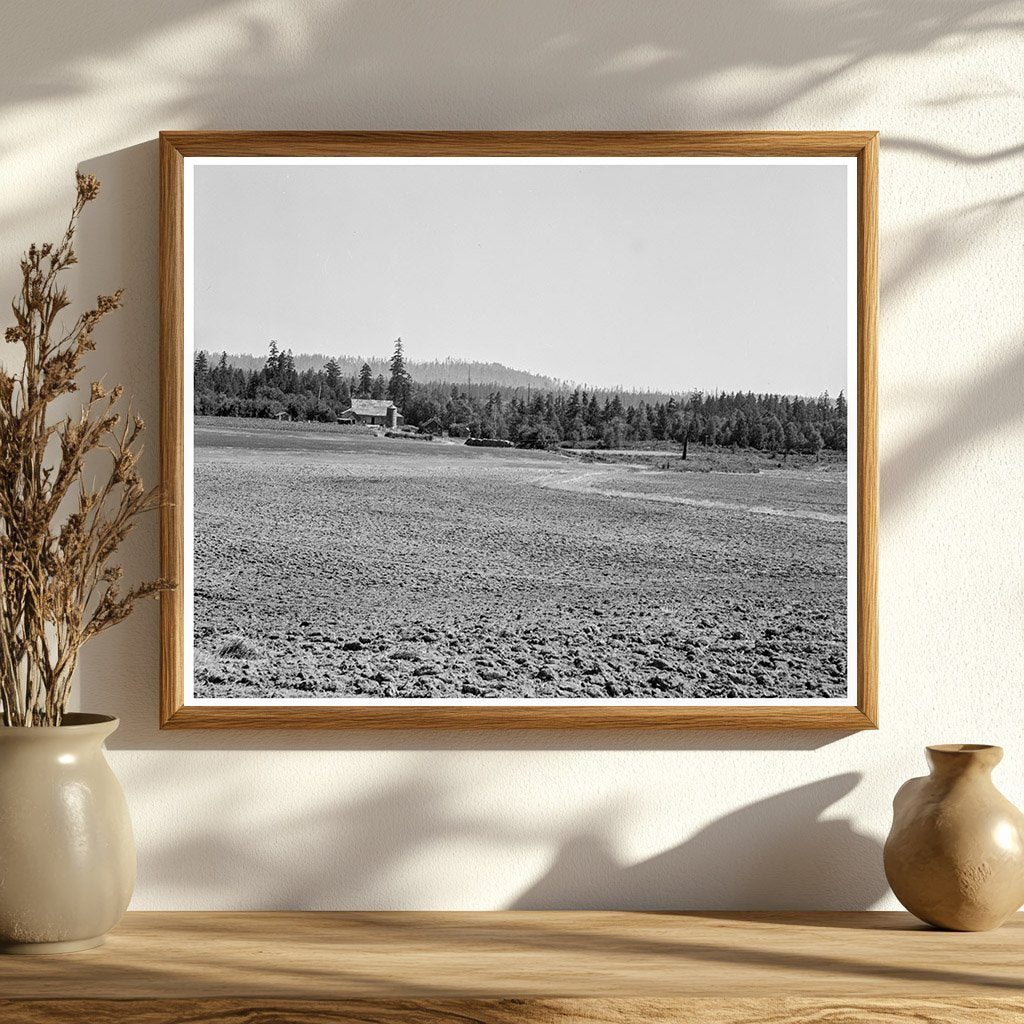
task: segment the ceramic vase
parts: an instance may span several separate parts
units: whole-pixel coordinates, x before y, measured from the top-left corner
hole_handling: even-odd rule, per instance
[[[892,828],[884,848],[884,869],[893,892],[906,909],[925,922],[941,928],[962,931],[981,931],[998,927],[1024,904],[1024,816],[995,788],[990,773],[1003,756],[1002,748],[985,745],[939,745],[926,747],[931,775],[907,781],[895,796]]]
[[[122,790],[105,757],[102,743],[119,725],[115,717],[69,713],[58,727],[0,727],[0,951],[12,953],[52,953],[82,950],[101,944],[127,908],[135,883],[135,851],[127,804]]]

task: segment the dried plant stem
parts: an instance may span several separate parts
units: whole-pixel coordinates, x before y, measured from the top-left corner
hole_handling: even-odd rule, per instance
[[[80,415],[49,422],[50,405],[63,396],[78,391],[83,357],[95,348],[93,332],[100,320],[121,305],[121,291],[97,298],[97,306],[81,314],[68,331],[57,328],[57,317],[71,303],[58,275],[76,262],[73,243],[79,215],[100,189],[95,177],[78,174],[76,204],[61,242],[31,247],[21,261],[22,286],[12,305],[15,323],[5,331],[6,342],[23,346],[22,369],[16,376],[0,370],[0,698],[4,726],[57,725],[66,711],[79,652],[84,642],[130,615],[136,601],[170,586],[165,580],[153,580],[120,592],[121,568],[110,562],[138,516],[159,505],[158,490],[146,491],[137,471],[144,421],[128,409],[123,418],[114,408],[124,392],[120,385],[107,392],[100,381],[94,381]],[[94,453],[110,457],[110,472],[101,487],[84,485],[85,460]]]

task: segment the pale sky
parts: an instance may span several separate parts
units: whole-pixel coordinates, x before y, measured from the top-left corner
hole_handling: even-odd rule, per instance
[[[271,338],[292,351],[387,357],[399,335],[410,360],[457,358],[495,362],[557,378],[606,387],[766,391],[812,395],[846,389],[846,169],[836,165],[636,165],[261,166],[247,165],[195,167],[195,347],[264,355]]]

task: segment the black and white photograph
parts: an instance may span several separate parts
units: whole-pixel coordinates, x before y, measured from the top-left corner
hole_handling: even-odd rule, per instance
[[[198,157],[185,160],[185,703],[262,704],[852,704],[856,703],[857,177],[855,158],[294,158]]]

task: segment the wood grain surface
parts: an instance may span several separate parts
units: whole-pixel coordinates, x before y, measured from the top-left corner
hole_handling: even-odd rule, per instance
[[[411,132],[253,131],[163,131],[159,138],[184,157],[215,156],[321,157],[344,156],[846,156],[860,157],[865,147],[877,143],[877,131],[791,131],[769,132],[720,131],[644,132],[614,131],[569,132],[553,131],[478,131],[458,132],[436,131]]]
[[[161,316],[161,464],[165,503],[161,520],[162,575],[179,583],[183,580],[183,388],[184,344],[183,189],[185,157],[211,156],[809,156],[856,157],[858,168],[858,412],[857,467],[859,487],[858,536],[858,653],[856,706],[756,705],[682,707],[657,703],[630,707],[575,705],[535,707],[439,706],[213,706],[184,706],[184,596],[182,588],[162,593],[160,728],[387,729],[823,729],[850,731],[877,728],[877,586],[878,468],[876,432],[877,221],[878,132],[279,132],[213,131],[160,133]]]
[[[161,194],[160,205],[160,296],[161,354],[160,380],[161,548],[161,574],[176,584],[175,588],[161,592],[161,678],[160,711],[161,722],[168,720],[184,703],[184,516],[184,394],[183,390],[184,348],[183,207],[182,201],[184,165],[182,155],[162,138],[159,147]]]
[[[357,999],[343,1002],[300,1000],[209,1000],[198,1004],[192,1000],[83,1000],[71,1005],[61,1001],[43,1000],[32,1002],[0,999],[0,1016],[11,1024],[329,1024],[333,1022],[416,1024],[897,1024],[902,1021],[920,1024],[1020,1024],[1024,1017],[1019,999],[986,998],[955,1000],[938,999],[909,1002],[888,999],[824,1002],[820,1000],[796,999],[749,1000],[725,998],[718,999],[528,1000],[417,1000],[389,1001]]]
[[[66,956],[0,957],[0,1019],[14,1023],[47,1021],[222,1022],[402,1021],[558,1022],[683,1021],[729,1022],[986,1021],[1024,1021],[1024,914],[994,933],[935,932],[904,913],[776,914],[564,912],[452,913],[130,913],[101,948]]]

